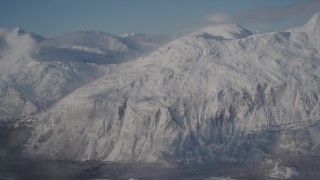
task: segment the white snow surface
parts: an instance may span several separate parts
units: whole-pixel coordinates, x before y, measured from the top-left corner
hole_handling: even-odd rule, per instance
[[[28,144],[25,152],[29,155],[56,159],[154,162],[158,161],[190,163],[220,160],[227,161],[237,161],[262,158],[269,153],[279,154],[289,152],[298,154],[319,146],[320,116],[320,43],[319,12],[305,26],[287,31],[252,35],[240,38],[215,38],[219,34],[195,33],[182,37],[167,44],[150,55],[119,65],[116,71],[111,72],[89,84],[83,86],[64,97],[46,112],[38,116],[33,135]]]

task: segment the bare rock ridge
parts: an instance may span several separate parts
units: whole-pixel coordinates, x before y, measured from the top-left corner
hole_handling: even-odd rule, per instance
[[[47,111],[34,117],[35,125],[32,138],[30,138],[25,151],[27,155],[55,159],[158,162],[172,162],[189,163],[198,162],[258,160],[271,155],[317,153],[320,146],[320,65],[319,42],[320,30],[310,27],[319,23],[319,12],[305,26],[282,32],[276,32],[243,36],[235,38],[214,38],[220,34],[196,33],[182,37],[167,44],[147,56],[119,65],[116,71],[112,71],[89,84],[84,85],[65,96]]]

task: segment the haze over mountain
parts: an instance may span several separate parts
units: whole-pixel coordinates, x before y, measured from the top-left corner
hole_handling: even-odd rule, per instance
[[[119,38],[107,33],[94,31],[69,33],[53,39],[45,39],[33,34],[28,34],[19,29],[0,29],[0,66],[1,122],[28,123],[33,128],[32,135],[26,144],[24,154],[31,157],[68,160],[81,160],[161,162],[185,164],[224,161],[232,161],[241,162],[250,160],[259,161],[271,156],[280,158],[284,155],[319,154],[320,142],[320,53],[320,11],[304,26],[280,32],[254,34],[235,24],[227,24],[205,28],[162,45],[169,39],[136,34],[127,34]]]

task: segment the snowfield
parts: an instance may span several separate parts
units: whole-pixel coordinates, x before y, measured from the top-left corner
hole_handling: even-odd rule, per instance
[[[69,33],[56,38],[46,39],[34,34],[26,33],[19,29],[0,29],[0,122],[31,122],[32,135],[26,144],[24,155],[33,157],[66,160],[96,160],[122,162],[140,161],[190,164],[223,161],[238,162],[252,160],[261,160],[271,156],[280,157],[285,154],[295,155],[306,154],[319,154],[320,144],[320,11],[308,23],[301,27],[281,32],[254,34],[235,24],[228,24],[205,28],[167,43],[167,38],[131,33],[118,37],[102,32],[93,31]],[[272,177],[290,177],[296,174],[293,168],[284,169],[278,165],[271,173]]]

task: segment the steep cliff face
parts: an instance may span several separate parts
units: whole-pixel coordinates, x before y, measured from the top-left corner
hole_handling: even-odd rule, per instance
[[[30,155],[60,159],[86,160],[90,159],[114,161],[145,161],[149,162],[160,161],[189,163],[222,160],[234,161],[261,158],[271,154],[315,152],[319,148],[320,124],[320,54],[319,27],[319,12],[303,27],[287,31],[252,35],[245,38],[228,40],[206,33],[195,33],[173,41],[147,57],[120,65],[118,70],[82,87],[65,97],[47,112],[38,116],[38,121],[25,152]]]

